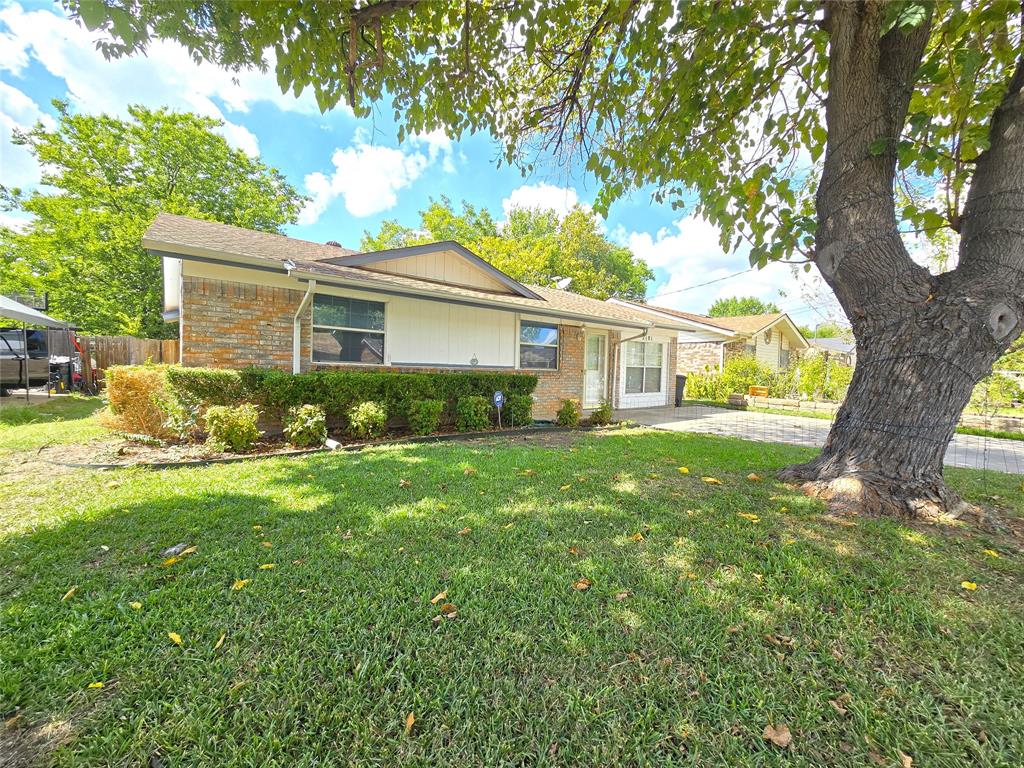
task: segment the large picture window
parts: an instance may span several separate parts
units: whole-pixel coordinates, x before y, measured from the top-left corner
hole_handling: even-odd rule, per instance
[[[520,367],[526,369],[558,369],[558,327],[552,324],[529,321],[521,321],[520,326]]]
[[[626,394],[636,394],[661,392],[662,381],[663,345],[659,343],[634,341],[625,343],[625,359],[626,365],[625,388]]]
[[[315,295],[313,301],[312,353],[314,362],[334,362],[379,365],[384,364],[384,327],[385,303],[323,295]]]

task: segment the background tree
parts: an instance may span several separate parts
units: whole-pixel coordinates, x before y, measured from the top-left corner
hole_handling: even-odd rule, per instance
[[[516,280],[550,287],[562,279],[570,279],[569,290],[603,300],[612,296],[634,300],[642,300],[653,274],[643,261],[634,257],[629,250],[612,242],[604,235],[594,214],[578,205],[562,218],[553,210],[522,208],[511,209],[506,222],[500,228],[486,209],[478,209],[463,200],[461,213],[455,212],[449,198],[432,201],[420,214],[419,226],[415,228],[404,227],[394,220],[385,220],[376,234],[365,233],[361,243],[362,250],[380,250],[442,240],[456,240]]]
[[[717,299],[708,309],[708,317],[729,317],[775,313],[780,311],[776,303],[763,301],[754,296],[740,297],[735,296]]]
[[[56,129],[48,131],[40,123],[28,132],[16,133],[15,141],[28,147],[42,168],[41,186],[25,197],[16,190],[3,190],[7,206],[33,215],[24,231],[0,230],[0,245],[5,291],[31,290],[49,292],[51,314],[97,334],[130,334],[157,338],[177,335],[177,326],[162,321],[162,280],[160,260],[140,247],[142,234],[159,211],[189,215],[271,232],[295,220],[304,200],[279,172],[233,148],[215,131],[223,123],[196,115],[129,107],[129,119],[71,114],[66,103],[54,102],[60,115]]]
[[[230,67],[265,66],[272,49],[280,86],[298,93],[310,86],[323,110],[346,100],[360,116],[386,97],[402,122],[400,136],[444,127],[455,138],[467,131],[485,130],[503,140],[506,159],[532,171],[539,157],[579,158],[599,183],[598,210],[630,191],[652,184],[656,199],[682,205],[695,193],[697,211],[719,227],[725,248],[746,240],[753,264],[803,257],[816,266],[839,300],[857,338],[858,368],[820,456],[785,473],[809,491],[882,514],[929,516],[963,511],[962,501],[942,482],[943,452],[974,386],[1021,333],[1024,299],[1024,109],[1020,3],[1006,1],[906,0],[642,3],[626,0],[485,4],[391,0],[344,5],[331,15],[315,2],[248,3],[109,0],[108,5],[65,0],[89,27],[114,35],[102,48],[111,56],[142,51],[153,35],[180,39],[198,57]],[[961,235],[956,268],[936,275],[913,261],[901,238],[901,228],[926,231],[949,227]],[[945,193],[896,209],[897,173],[929,179]]]

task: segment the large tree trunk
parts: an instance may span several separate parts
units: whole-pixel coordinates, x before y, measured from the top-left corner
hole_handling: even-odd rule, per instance
[[[959,264],[953,271],[935,277],[911,259],[898,233],[893,191],[897,140],[904,126],[915,73],[928,38],[930,23],[883,33],[884,2],[831,2],[825,18],[830,37],[829,95],[826,110],[829,140],[817,201],[816,265],[836,294],[853,327],[858,349],[857,370],[821,455],[809,463],[784,469],[783,478],[805,482],[804,489],[844,508],[902,517],[931,518],[959,515],[968,506],[943,482],[943,456],[974,385],[991,371],[992,364],[1021,332],[1024,313],[1024,164],[1024,59],[990,125],[990,148],[978,160],[963,218]],[[871,151],[878,138],[889,139],[885,152]]]

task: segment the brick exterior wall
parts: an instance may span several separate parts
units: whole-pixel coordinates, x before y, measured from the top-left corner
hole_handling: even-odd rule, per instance
[[[252,365],[292,370],[293,316],[305,295],[302,291],[186,276],[183,280],[181,356],[183,365],[239,369]],[[534,394],[534,419],[553,420],[564,399],[583,400],[585,330],[581,327],[560,325],[559,368],[553,371],[532,370],[516,371],[536,375],[539,381]],[[614,408],[619,406],[620,332],[608,332],[608,397]],[[301,369],[334,370],[335,366],[310,364],[310,322],[302,323]],[[458,370],[462,369],[416,367],[346,366],[346,370],[425,372]],[[668,383],[669,403],[675,387],[672,372],[676,370],[676,344],[668,344]],[[511,370],[481,367],[473,370]]]
[[[183,365],[201,367],[242,368],[254,365],[292,370],[293,317],[305,294],[300,291],[257,285],[186,276],[183,280],[182,297],[181,361]],[[310,352],[310,331],[308,323],[304,323],[302,331],[302,368],[307,369]]]
[[[724,359],[726,362],[735,358],[749,356],[749,352],[747,350],[747,339],[726,343],[725,344]]]
[[[676,371],[681,374],[702,373],[706,371],[719,372],[721,367],[721,342],[694,342],[692,343],[680,343],[676,345],[677,361]]]

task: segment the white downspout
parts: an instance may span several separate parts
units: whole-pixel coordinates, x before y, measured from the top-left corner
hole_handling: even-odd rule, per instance
[[[297,374],[301,372],[301,317],[309,305],[315,291],[316,285],[316,280],[309,280],[307,291],[296,311],[293,321],[293,373]]]

